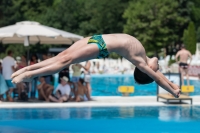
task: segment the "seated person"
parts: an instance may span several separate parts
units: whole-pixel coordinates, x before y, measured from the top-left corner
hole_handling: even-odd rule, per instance
[[[61,82],[61,78],[64,76],[66,76],[69,80],[70,81],[69,67],[67,67],[65,68],[59,72],[59,84]]]
[[[78,102],[84,101],[84,97],[86,93],[87,95],[86,91],[87,93],[87,88],[84,84],[84,80],[81,78],[80,77],[79,82],[78,80],[76,87],[77,85],[77,89],[75,91],[75,95],[74,99],[77,103]]]
[[[70,81],[68,81],[69,84],[71,89],[69,99],[67,100],[72,101],[74,101],[75,94],[76,90],[76,86],[74,82]]]
[[[17,82],[16,87],[18,91],[18,100],[23,100],[21,96],[22,92],[25,92],[26,84],[21,82],[22,83],[18,83]]]
[[[51,85],[46,83],[45,78],[44,77],[40,77],[39,79],[40,83],[37,87],[38,91],[38,96],[39,94],[38,99],[40,100],[44,100],[48,102],[49,102],[49,95],[51,95],[53,91],[54,87]]]
[[[70,84],[68,82],[68,78],[65,76],[61,78],[61,82],[56,89],[55,95],[53,94],[49,96],[50,101],[55,102],[66,102],[69,98],[71,90]]]

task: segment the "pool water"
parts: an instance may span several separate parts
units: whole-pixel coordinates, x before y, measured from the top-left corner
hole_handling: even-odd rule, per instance
[[[118,92],[118,87],[121,86],[125,85],[129,86],[134,86],[135,88],[135,92],[132,94],[130,95],[135,96],[156,96],[157,92],[157,84],[154,82],[150,84],[144,85],[142,85],[136,84],[132,75],[93,75],[91,80],[92,92],[92,96],[119,96],[122,94]],[[200,95],[200,81],[198,80],[190,80],[190,84],[193,85],[194,85],[195,90],[192,94],[191,92],[190,95]]]
[[[145,107],[139,106],[134,107],[97,107],[89,108],[91,107],[79,108],[40,108],[10,109],[0,109],[0,133],[134,133],[132,132],[141,133],[193,133],[200,133],[200,106],[149,106]]]

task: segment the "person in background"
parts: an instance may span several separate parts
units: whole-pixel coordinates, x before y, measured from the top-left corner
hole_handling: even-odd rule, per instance
[[[100,63],[98,62],[96,63],[97,71],[96,73],[99,74],[101,72],[100,67]]]
[[[25,56],[23,54],[20,59],[17,63],[16,70],[22,69],[23,68],[27,66],[27,61]],[[18,100],[21,100],[21,92],[24,91],[25,91],[26,84],[21,82],[22,83],[17,83],[16,85],[18,92]]]
[[[88,100],[91,100],[91,89],[92,91],[90,81],[91,80],[90,69],[91,65],[90,61],[86,61],[85,67],[84,65],[83,67],[85,71],[84,72],[84,80],[86,84],[87,93],[86,97],[87,95]]]
[[[37,87],[38,91],[38,99],[40,100],[44,100],[48,102],[49,102],[49,97],[52,93],[54,88],[52,85],[46,83],[45,78],[44,77],[40,77],[39,79],[40,83]]]
[[[72,67],[73,72],[72,77],[72,82],[77,83],[78,82],[81,75],[81,71],[82,65],[80,64],[73,64]]]
[[[67,100],[72,101],[74,101],[76,92],[77,90],[76,91],[76,86],[74,82],[70,81],[68,81],[69,84],[71,89],[69,99]]]
[[[65,102],[70,98],[71,88],[69,82],[68,84],[69,79],[65,76],[61,78],[61,82],[58,86],[55,91],[55,94],[50,95],[49,97],[50,101],[55,102]]]
[[[6,92],[8,89],[7,85],[3,76],[2,75],[2,65],[0,61],[0,102],[4,100],[3,97],[3,96]]]
[[[16,70],[18,70],[27,66],[27,61],[25,56],[23,54],[20,59],[17,63],[16,66],[17,64]]]
[[[2,73],[7,85],[9,89],[6,93],[7,99],[9,101],[13,101],[12,96],[11,98],[11,93],[12,93],[15,87],[15,85],[10,81],[12,81],[11,79],[11,75],[14,74],[12,73],[16,71],[15,66],[15,61],[13,57],[13,53],[10,49],[7,53],[7,55],[4,59],[3,57],[2,66]]]
[[[31,93],[31,98],[35,98],[37,84],[38,78],[37,77],[33,79],[32,82],[30,82],[29,86],[30,90],[29,90]],[[31,58],[30,59],[30,65],[34,65],[34,64],[38,63],[38,56],[36,54],[32,54]]]
[[[65,68],[59,72],[59,83],[61,83],[61,78],[65,76],[70,80],[68,81],[72,81],[70,79],[69,71],[69,67],[67,67]]]
[[[42,59],[44,62],[44,60],[48,59],[48,54],[47,53],[43,53],[42,55]]]
[[[38,58],[36,54],[33,54],[31,57],[30,61],[30,65],[34,65],[34,64],[38,63]]]
[[[184,77],[182,76],[186,75],[187,79],[187,85],[190,85],[189,80],[189,73],[188,75],[189,66],[192,60],[192,56],[190,52],[191,51],[186,50],[184,45],[182,45],[181,48],[181,50],[177,52],[176,57],[175,55],[176,59],[176,62],[180,63],[179,64],[179,68],[181,75],[182,85],[184,85]],[[189,64],[187,63],[188,59],[190,59]]]
[[[76,102],[80,102],[86,100],[84,98],[85,94],[88,98],[87,94],[88,96],[88,89],[84,84],[84,79],[80,78],[78,82],[77,83],[77,88],[75,92],[75,100]]]

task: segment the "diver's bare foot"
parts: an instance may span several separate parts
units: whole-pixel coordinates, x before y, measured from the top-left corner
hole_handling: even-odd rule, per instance
[[[174,95],[173,93],[174,97],[179,98],[181,90],[180,92],[180,89],[176,89],[175,91],[174,89]]]
[[[11,76],[12,79],[23,73],[25,73],[27,69],[27,67],[25,67],[13,73]]]
[[[19,75],[15,77],[13,77],[15,78],[11,81],[16,84],[22,82],[31,82],[32,81],[32,77],[27,75],[30,75],[26,72],[24,73]]]

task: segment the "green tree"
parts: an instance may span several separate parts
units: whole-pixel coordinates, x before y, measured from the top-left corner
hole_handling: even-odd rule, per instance
[[[46,14],[42,17],[44,23],[50,26],[65,30],[71,32],[79,34],[85,36],[87,36],[95,34],[118,33],[123,31],[123,25],[125,21],[122,17],[123,12],[127,5],[129,0],[110,0],[109,2],[106,0],[97,1],[91,0],[86,0],[88,1],[82,0],[62,0],[64,1],[53,2],[56,3],[54,7],[49,9]]]
[[[199,16],[200,12],[200,1],[198,0],[190,0],[193,2],[191,6],[191,10],[190,13],[191,15],[190,16],[192,21],[194,22],[195,26],[196,27],[200,27],[200,22],[199,24],[200,20],[200,14]]]
[[[58,1],[54,2],[53,7],[48,9],[46,13],[42,15],[42,22],[46,25],[60,29],[70,32],[74,33],[78,33],[79,29],[80,31],[79,24],[80,23],[82,18],[81,17],[83,12],[82,11],[82,3],[77,0],[64,0],[62,1]]]
[[[99,1],[90,0],[90,2],[85,2],[84,13],[87,19],[86,19],[80,23],[81,33],[85,35],[102,34],[115,33],[119,33],[123,32],[123,25],[125,22],[125,21],[122,16],[124,11],[126,8],[128,4],[128,0],[109,0],[109,3],[107,0],[103,0]]]
[[[12,50],[13,52],[13,57],[15,58],[17,56],[26,55],[26,53],[27,49],[22,45],[24,44],[10,44],[3,47],[6,47],[6,50],[4,52],[0,53],[0,59],[4,58],[7,54],[8,49],[9,50]]]
[[[43,14],[46,14],[47,9],[52,7],[54,3],[54,0],[50,0],[46,1],[42,0],[12,0],[14,5],[18,10],[17,10],[14,12],[22,15],[24,20],[35,21],[41,22],[42,23],[41,19],[42,19]]]
[[[200,14],[199,16],[200,12],[200,1],[198,0],[192,0],[193,3],[192,8],[191,15],[191,19],[194,23],[197,30],[196,34],[197,32],[197,41],[200,42]]]
[[[184,29],[183,41],[187,49],[193,54],[195,54],[196,48],[196,37],[195,26],[193,22],[190,22],[187,29],[185,31]]]
[[[197,32],[197,42],[200,42],[200,27],[198,27]]]
[[[155,0],[150,2],[147,0],[139,0],[141,1],[134,2],[130,2],[128,7],[125,11],[123,16],[127,21],[125,25],[124,26],[124,32],[132,35],[139,39],[147,50],[147,55],[153,55],[148,51],[153,51],[157,54],[160,50],[163,47],[178,40],[183,36],[179,34],[181,29],[188,23],[189,19],[188,17],[182,17],[180,14],[179,9],[180,7],[179,2],[172,0]]]
[[[0,3],[0,27],[6,26],[9,25],[14,24],[19,21],[22,21],[23,19],[22,13],[21,15],[19,12],[17,12],[19,8],[20,7],[18,7],[14,4],[13,0],[1,0]]]

